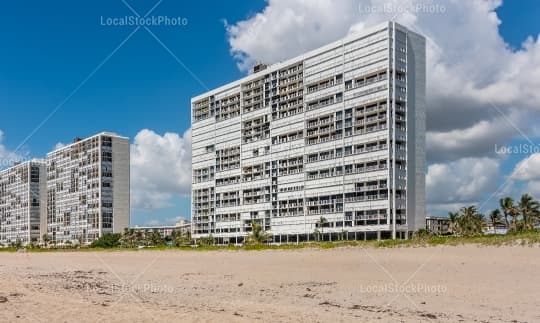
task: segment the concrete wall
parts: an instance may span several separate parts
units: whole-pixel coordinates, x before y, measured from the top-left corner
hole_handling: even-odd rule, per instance
[[[130,147],[129,140],[124,138],[112,137],[113,153],[113,233],[121,233],[124,229],[129,227],[130,223]]]
[[[426,123],[426,45],[425,38],[415,33],[407,31],[407,64],[408,74],[407,78],[408,100],[408,146],[408,192],[407,201],[408,207],[409,231],[415,231],[425,227],[425,187],[426,165],[425,139]]]

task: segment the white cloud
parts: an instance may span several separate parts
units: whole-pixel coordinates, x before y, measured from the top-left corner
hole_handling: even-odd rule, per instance
[[[511,180],[522,181],[524,185],[521,191],[522,194],[527,193],[538,199],[540,198],[540,153],[534,153],[517,163],[511,175]]]
[[[491,190],[494,192],[497,188],[496,184],[499,179],[499,161],[489,158],[484,157],[482,158],[464,158],[453,162],[432,164],[428,168],[428,172],[426,178],[426,187],[427,201],[432,209],[436,209],[442,207],[461,205],[468,203],[471,204],[479,202],[483,195]]]
[[[161,221],[156,219],[153,219],[145,222],[145,226],[159,226],[163,225]]]
[[[190,221],[190,217],[177,216],[177,217],[160,218],[156,218],[148,220],[144,222],[144,226],[170,226],[174,225],[180,221],[183,220]]]
[[[513,179],[525,181],[532,180],[540,180],[540,153],[534,153],[521,161],[516,165],[511,175]]]
[[[175,216],[177,217],[168,218],[166,219],[166,223],[171,224],[171,225],[183,220],[188,221],[190,221],[190,216]]]
[[[474,156],[479,157],[489,155],[494,155],[496,152],[496,146],[513,135],[516,131],[509,123],[511,119],[500,118],[492,120],[482,120],[468,128],[460,129],[454,129],[447,131],[431,131],[426,134],[426,148],[430,153],[429,158],[432,162],[458,159],[462,156]]]
[[[58,142],[58,144],[57,142],[53,148],[53,150],[56,150],[66,147],[66,144],[62,143],[63,142]]]
[[[341,1],[269,0],[263,11],[247,19],[227,27],[231,52],[236,57],[240,68],[245,71],[255,62],[274,63],[318,47],[352,33],[392,18],[427,37],[428,107],[428,156],[429,160],[458,159],[465,157],[494,156],[494,143],[502,145],[521,134],[513,126],[517,127],[527,135],[539,121],[540,81],[540,38],[529,37],[518,50],[512,50],[500,35],[498,29],[501,22],[494,10],[503,3],[498,0],[474,1],[431,1],[345,0]]]
[[[21,152],[15,152],[9,149],[3,144],[4,137],[4,133],[1,129],[0,132],[0,170],[10,167],[16,162],[22,161],[25,158]]]
[[[137,134],[131,147],[131,190],[132,207],[142,209],[156,209],[171,206],[171,199],[180,196],[186,196],[190,195],[191,177],[191,129],[189,129],[181,136],[175,133],[167,133],[160,135],[148,129],[144,129]]]
[[[459,202],[455,203],[446,203],[428,204],[428,207],[426,211],[426,216],[445,216],[450,212],[456,212],[466,205],[466,204]]]
[[[241,21],[233,25],[226,25],[232,54],[238,59],[238,66],[243,70],[247,70],[257,61],[272,63],[289,58],[293,56],[314,48],[347,33],[350,27],[358,20],[358,9],[356,1],[323,1],[319,0],[307,1],[303,0],[293,1],[282,1],[270,0],[263,12],[255,15],[247,20]]]
[[[536,180],[538,181],[532,181],[528,182],[526,187],[523,193],[528,193],[536,199],[540,199],[540,181]]]
[[[498,0],[453,1],[417,0],[345,0],[341,1],[269,0],[262,12],[227,27],[231,52],[237,60],[240,69],[246,71],[255,62],[261,61],[270,64],[287,59],[387,20],[394,20],[427,37],[427,129],[426,138],[428,162],[432,163],[427,175],[428,210],[456,210],[461,204],[478,202],[482,195],[491,193],[497,189],[500,161],[507,156],[496,156],[496,146],[505,146],[513,139],[526,137],[533,140],[540,136],[540,90],[540,38],[535,34],[525,40],[520,48],[512,49],[499,34],[500,20],[495,11],[503,2]],[[540,192],[540,182],[529,181],[528,190]],[[512,179],[500,194],[516,190]]]

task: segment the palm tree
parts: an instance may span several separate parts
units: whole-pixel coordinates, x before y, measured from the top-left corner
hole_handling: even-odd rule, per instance
[[[172,240],[176,247],[177,246],[182,246],[189,245],[191,242],[191,237],[189,231],[184,231],[180,229],[176,230],[174,230],[171,235]]]
[[[132,228],[124,228],[124,230],[122,234],[121,240],[120,240],[122,245],[129,248],[133,248],[135,246],[136,242],[136,234],[134,229]]]
[[[519,213],[516,207],[512,198],[510,197],[506,197],[501,199],[500,198],[499,204],[500,203],[501,208],[505,218],[505,221],[507,229],[515,229],[516,221],[519,214]],[[512,221],[511,223],[508,221],[508,217],[512,217]]]
[[[455,235],[462,236],[471,236],[480,234],[483,232],[484,222],[485,224],[483,215],[478,212],[475,206],[470,206],[466,207],[462,207],[459,213],[449,212],[450,226],[452,231]]]
[[[162,245],[164,241],[161,235],[157,229],[153,229],[150,234],[149,237],[149,241],[151,245],[156,246]]]
[[[82,235],[78,235],[77,239],[78,245],[79,247],[83,245],[84,239]]]
[[[324,240],[324,225],[328,223],[328,221],[325,217],[321,216],[317,222],[317,226],[320,227],[321,230],[320,231],[323,238]]]
[[[141,230],[137,230],[134,235],[135,243],[135,244],[139,245],[140,244],[144,244],[144,236],[142,231]]]
[[[129,232],[129,228],[125,227],[123,231],[120,240],[121,245],[125,247],[129,247],[128,236]]]
[[[50,241],[50,238],[48,234],[44,233],[46,234],[43,234],[42,239],[45,244],[45,248],[46,246],[47,248]]]
[[[489,218],[495,233],[495,228],[497,224],[500,224],[502,220],[501,213],[499,209],[494,209],[496,210],[491,211],[489,215]]]
[[[453,234],[460,235],[459,215],[459,213],[455,212],[449,212],[450,226],[450,230]]]
[[[253,220],[251,223],[252,231],[252,232],[249,237],[248,235],[247,242],[249,244],[259,244],[264,243],[268,241],[270,237],[268,233],[265,232],[260,224]]]
[[[523,229],[530,230],[534,229],[535,222],[538,220],[540,212],[540,206],[539,202],[534,200],[529,194],[525,194],[521,196],[520,201],[518,205],[519,211],[523,218]]]
[[[320,241],[320,234],[321,234],[319,230],[316,227],[313,232],[314,236],[316,237],[316,241]]]
[[[464,231],[463,233],[466,235],[476,235],[481,233],[484,225],[484,219],[483,215],[478,212],[475,206],[469,206],[461,209],[462,224]]]
[[[205,237],[201,237],[198,241],[200,245],[205,246],[210,246],[215,244],[215,242],[214,238],[212,234],[208,235],[210,236]]]

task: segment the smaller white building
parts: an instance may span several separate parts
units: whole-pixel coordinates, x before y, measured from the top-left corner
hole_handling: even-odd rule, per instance
[[[37,159],[15,165],[0,172],[0,245],[3,246],[19,243],[23,245],[27,245],[32,242],[37,243],[42,234],[46,232],[46,224],[43,216],[46,212],[46,179],[45,162]]]
[[[499,224],[493,225],[493,223],[488,222],[487,221],[486,226],[484,229],[484,234],[498,234],[503,235],[508,233],[508,229],[505,224]]]
[[[439,235],[444,235],[449,234],[451,233],[450,228],[450,220],[448,217],[426,216],[425,220],[426,222],[426,230],[434,234]]]
[[[107,233],[121,233],[124,229],[129,227],[130,215],[130,160],[129,139],[109,132],[104,132],[85,139],[76,138],[72,144],[48,153],[46,159],[47,169],[47,210],[46,214],[47,232],[52,242],[59,244],[72,243],[87,244]]]
[[[183,234],[187,233],[191,234],[191,222],[184,220],[179,220],[175,225],[171,226],[136,226],[131,229],[142,232],[144,238],[145,234],[150,234],[155,231],[156,231],[160,234],[162,238],[166,238],[171,237],[173,232],[178,231],[182,232]]]

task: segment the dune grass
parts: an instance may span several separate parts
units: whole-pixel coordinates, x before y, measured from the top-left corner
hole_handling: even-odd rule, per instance
[[[443,245],[453,246],[471,244],[483,246],[497,246],[514,245],[527,246],[540,245],[540,231],[531,231],[514,233],[503,235],[487,235],[468,237],[442,236],[434,236],[423,238],[404,240],[359,241],[307,242],[296,244],[268,245],[269,244],[251,244],[240,246],[229,245],[225,246],[207,245],[174,247],[164,246],[148,247],[140,249],[136,248],[115,247],[113,248],[92,248],[88,247],[74,248],[34,248],[25,250],[29,252],[100,252],[123,251],[141,252],[170,250],[193,251],[252,251],[275,250],[292,250],[308,248],[327,249],[350,247],[383,248],[424,247]],[[16,248],[0,248],[0,252],[17,252]]]

